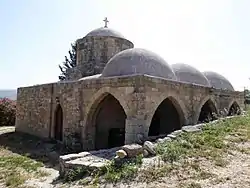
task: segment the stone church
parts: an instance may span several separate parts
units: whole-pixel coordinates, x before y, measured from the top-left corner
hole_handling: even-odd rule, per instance
[[[76,143],[80,144],[81,150],[93,150],[114,147],[132,143],[137,143],[139,139],[147,139],[167,134],[186,125],[193,125],[198,123],[215,119],[221,116],[228,116],[240,113],[244,105],[244,92],[235,91],[232,85],[224,76],[212,71],[202,72],[189,65],[180,63],[170,65],[161,57],[155,53],[145,49],[134,48],[134,44],[117,31],[107,27],[108,19],[104,19],[105,26],[94,30],[77,40],[77,66],[68,71],[68,79],[64,81],[26,87],[18,88],[17,101],[16,131],[24,132],[29,134],[48,139],[54,139],[73,148]]]

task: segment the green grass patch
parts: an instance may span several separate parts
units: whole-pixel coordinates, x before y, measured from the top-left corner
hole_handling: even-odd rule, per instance
[[[140,157],[134,160],[124,160],[121,164],[113,161],[100,171],[91,173],[87,172],[89,174],[95,179],[97,185],[101,177],[102,178],[109,182],[115,183],[122,180],[128,180],[136,178],[139,180],[149,182],[154,181],[164,176],[165,177],[174,173],[181,169],[186,172],[190,170],[193,174],[193,178],[201,180],[210,178],[216,176],[200,166],[200,161],[195,159],[211,160],[209,161],[216,166],[225,167],[228,162],[223,157],[224,154],[230,153],[230,151],[235,150],[235,145],[250,140],[250,116],[248,115],[243,117],[241,116],[231,119],[221,120],[215,123],[211,123],[204,126],[202,132],[190,133],[183,133],[171,142],[167,141],[157,145],[156,152],[165,163],[162,165],[155,167],[150,167],[146,169],[140,169],[142,158]],[[76,171],[78,170],[72,172],[70,180],[75,180],[75,177],[80,178],[87,174],[85,171]],[[197,183],[190,183],[184,187],[197,188],[201,185]],[[90,181],[87,178],[86,182]]]
[[[13,156],[4,156],[0,157],[0,180],[1,182],[5,182],[5,185],[8,187],[17,187],[24,183],[27,178],[33,173],[35,173],[39,170],[37,169],[42,166],[42,163],[37,162],[26,157],[22,156],[15,155]]]
[[[106,170],[104,176],[105,180],[108,182],[117,182],[123,179],[130,180],[128,179],[133,179],[137,174],[138,170],[142,163],[142,155],[139,156],[138,155],[135,159],[131,159],[124,162],[118,163],[113,160],[110,164],[106,166]]]
[[[201,185],[200,184],[195,182],[192,182],[186,186],[183,187],[187,188],[201,188]]]
[[[84,178],[88,176],[92,177],[94,181],[91,181],[91,183],[96,184],[98,184],[100,178],[104,178],[107,182],[111,182],[114,183],[124,179],[128,180],[134,178],[137,174],[138,170],[142,163],[142,156],[140,155],[135,158],[131,159],[125,159],[119,162],[114,160],[113,160],[108,164],[102,168],[98,170],[94,171],[91,171],[91,172],[84,168],[78,168],[70,170],[64,178],[64,182],[70,182],[78,180],[80,180],[81,184],[84,184],[85,182]]]
[[[221,158],[223,153],[230,149],[231,145],[225,142],[225,137],[229,135],[233,136],[233,140],[237,140],[237,142],[244,142],[249,140],[250,124],[250,119],[249,115],[244,117],[238,117],[231,119],[226,120],[222,120],[215,124],[209,124],[204,127],[202,132],[198,133],[185,133],[176,139],[171,142],[166,142],[158,145],[157,149],[157,153],[162,157],[163,161],[172,163],[179,160],[183,158],[191,157],[195,157],[197,156],[215,160],[217,164],[222,164]]]

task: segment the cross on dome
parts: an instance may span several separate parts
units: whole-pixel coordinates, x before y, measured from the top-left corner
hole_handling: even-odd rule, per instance
[[[105,24],[105,26],[103,27],[107,28],[107,23],[109,22],[106,16],[104,20],[103,20]]]

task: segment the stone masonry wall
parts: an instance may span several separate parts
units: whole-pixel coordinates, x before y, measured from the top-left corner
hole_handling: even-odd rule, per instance
[[[32,134],[42,137],[54,137],[54,124],[55,118],[54,116],[57,105],[61,105],[63,112],[63,129],[64,133],[63,138],[64,143],[70,145],[74,139],[74,134],[78,134],[82,143],[83,149],[87,150],[94,149],[95,143],[95,126],[92,121],[93,115],[101,101],[109,94],[113,95],[119,102],[126,114],[126,126],[125,143],[127,144],[138,141],[138,133],[147,138],[150,123],[155,111],[162,101],[169,97],[176,107],[182,118],[182,124],[185,125],[197,123],[200,111],[205,102],[210,99],[214,104],[218,110],[225,108],[229,108],[231,104],[235,101],[243,108],[244,102],[243,94],[239,92],[233,92],[216,90],[195,85],[182,83],[146,76],[139,76],[119,77],[77,81],[61,82],[18,89],[16,127],[18,131],[26,132]]]
[[[17,131],[24,132],[41,137],[49,138],[49,133],[51,122],[51,108],[52,88],[53,84],[44,84],[46,85],[41,85],[30,87],[23,88],[19,88],[17,93],[16,128]]]
[[[144,136],[147,137],[150,124],[155,111],[162,101],[167,98],[170,98],[175,105],[181,117],[182,124],[184,125],[193,124],[197,123],[202,106],[210,99],[214,104],[216,108],[218,113],[225,108],[229,109],[233,102],[237,102],[237,103],[242,109],[244,105],[244,95],[240,92],[236,92],[217,90],[196,85],[182,83],[149,77],[144,77],[145,87],[145,93],[147,93],[145,103],[144,111],[145,121],[144,132]]]
[[[126,122],[126,128],[125,143],[130,143],[136,136],[136,132],[140,132],[139,128],[140,129],[143,124],[140,127],[137,123],[132,120],[137,117],[138,105],[139,98],[135,88],[139,87],[140,82],[138,82],[138,77],[130,77],[126,78],[114,78],[99,80],[88,80],[88,85],[86,81],[82,81],[82,88],[84,91],[82,95],[83,101],[82,110],[83,114],[82,121],[82,134],[83,148],[87,150],[94,149],[95,133],[95,125],[93,125],[92,120],[93,115],[98,107],[101,101],[109,94],[113,95],[119,102],[123,108],[125,112],[127,117]]]

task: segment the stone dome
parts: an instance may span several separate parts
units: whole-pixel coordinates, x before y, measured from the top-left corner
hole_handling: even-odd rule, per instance
[[[114,56],[109,60],[102,73],[102,77],[124,76],[130,75],[143,74],[148,75],[165,78],[168,79],[177,80],[175,75],[172,69],[168,63],[162,58],[158,55],[153,52],[149,51],[145,49],[137,48],[131,48],[133,49],[128,49],[120,52]]]
[[[189,65],[182,63],[177,63],[172,65],[172,68],[174,71],[178,81],[190,83],[196,84],[204,86],[210,87],[209,81],[208,80],[204,75],[204,74],[195,68]]]
[[[122,34],[117,31],[114,30],[107,27],[100,27],[102,28],[98,28],[94,30],[93,30],[86,35],[85,37],[102,37],[104,36],[109,37],[107,36],[121,38],[125,39],[125,38]]]
[[[217,89],[229,90],[234,91],[234,89],[231,83],[223,76],[215,72],[207,71],[208,72],[203,72],[203,73],[206,77],[210,83],[211,86]]]

